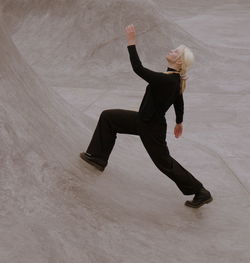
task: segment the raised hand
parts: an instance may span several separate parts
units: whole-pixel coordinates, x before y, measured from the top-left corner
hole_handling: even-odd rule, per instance
[[[135,28],[133,24],[129,24],[131,25],[126,26],[126,33],[127,37],[128,45],[135,45],[136,41],[136,33]]]

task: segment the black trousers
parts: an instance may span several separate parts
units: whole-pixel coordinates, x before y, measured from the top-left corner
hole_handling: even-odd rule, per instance
[[[117,133],[138,135],[150,157],[159,170],[173,180],[184,195],[191,195],[197,193],[203,185],[189,172],[183,167],[173,158],[170,155],[167,145],[166,140],[167,124],[165,119],[159,119],[148,122],[142,121],[139,117],[138,112],[129,110],[119,109],[107,109],[102,112],[99,118],[99,120],[89,145],[86,152],[103,160],[107,163],[112,150],[114,146],[117,135]]]

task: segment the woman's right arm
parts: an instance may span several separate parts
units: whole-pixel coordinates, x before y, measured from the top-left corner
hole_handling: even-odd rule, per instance
[[[184,109],[184,105],[183,94],[179,94],[176,99],[174,103],[174,107],[176,116],[176,124],[179,124],[183,122]]]
[[[183,122],[184,106],[183,94],[179,94],[176,99],[174,103],[174,107],[176,116],[176,124],[174,130],[174,134],[176,138],[180,137],[181,136],[183,131],[183,127],[182,122]]]

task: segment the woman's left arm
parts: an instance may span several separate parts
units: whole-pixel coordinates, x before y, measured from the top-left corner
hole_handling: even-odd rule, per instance
[[[136,39],[135,41],[136,36],[135,29],[133,25],[133,24],[126,27],[126,30],[128,42],[128,46],[127,46],[129,53],[131,64],[134,71],[134,72],[142,78],[149,83],[151,82],[155,82],[159,81],[160,78],[162,78],[162,74],[165,74],[161,72],[156,72],[148,69],[143,66],[139,58],[136,48]]]

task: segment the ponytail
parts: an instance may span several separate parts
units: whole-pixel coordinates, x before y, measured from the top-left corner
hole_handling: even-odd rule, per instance
[[[181,83],[180,82],[181,88],[180,90],[181,94],[182,94],[186,88],[186,82],[189,77],[188,78],[187,73],[185,73],[182,71],[180,71]]]
[[[178,47],[182,49],[182,63],[180,71],[179,71],[181,79],[181,85],[180,92],[183,93],[186,88],[186,82],[189,77],[188,78],[187,72],[193,63],[194,61],[194,56],[192,52],[189,48],[184,45],[182,45]]]

